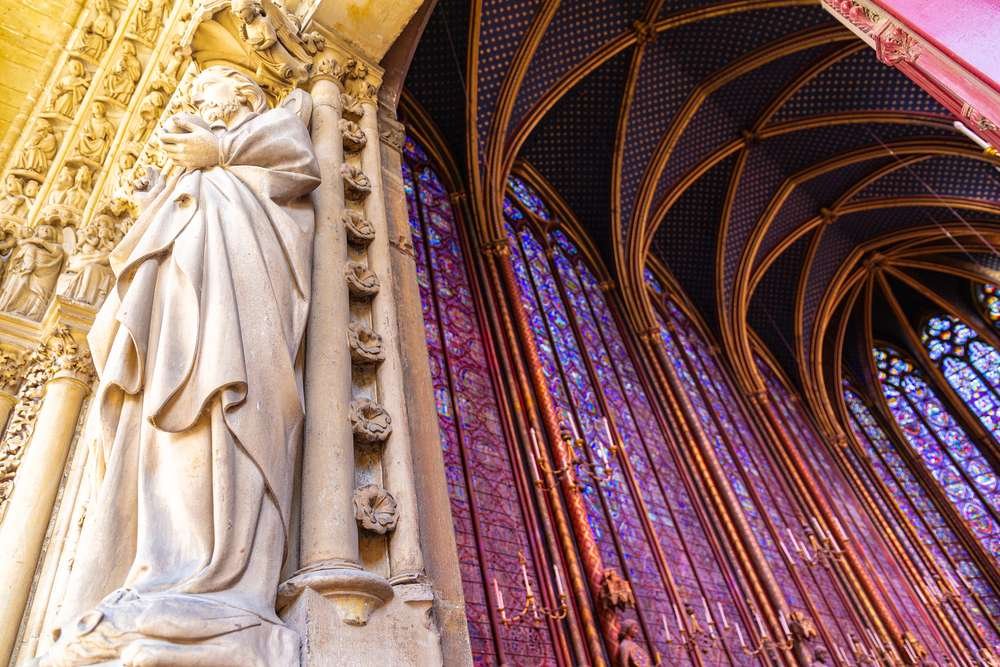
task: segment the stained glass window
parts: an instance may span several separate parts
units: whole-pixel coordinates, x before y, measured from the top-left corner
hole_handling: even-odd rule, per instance
[[[738,602],[745,597],[733,571],[721,557],[716,536],[706,525],[699,495],[655,410],[600,281],[574,242],[558,228],[542,239],[533,227],[524,224],[529,206],[533,215],[544,203],[531,186],[520,180],[510,182],[511,194],[506,218],[514,271],[552,397],[567,426],[575,426],[588,444],[580,454],[602,471],[606,459],[610,477],[596,480],[580,475],[588,522],[595,536],[604,566],[616,568],[631,584],[638,603],[635,612],[648,645],[663,656],[664,664],[691,664],[690,654],[666,643],[662,623],[666,619],[676,637],[673,604],[692,603],[701,612],[703,599],[710,602],[712,620],[721,625],[720,609],[732,625],[740,621]],[[713,650],[706,665],[741,665],[755,662],[731,643]],[[611,453],[605,418],[624,447],[618,454]]]
[[[980,451],[958,424],[918,370],[898,352],[886,347],[873,349],[880,384],[889,408],[908,443],[989,553],[1000,558],[1000,525],[995,517],[1000,500],[1000,486],[997,478]]]
[[[1000,642],[987,617],[1000,615],[1000,602],[986,577],[933,500],[857,391],[845,385],[843,395],[851,417],[850,427],[867,465],[849,448],[845,450],[856,473],[879,507],[881,518],[888,523],[898,543],[907,549],[912,563],[920,568],[922,577],[932,591],[936,586],[935,575],[938,570],[951,577],[990,645]],[[920,549],[914,541],[921,543],[925,549]]]
[[[412,232],[429,355],[461,571],[472,649],[476,664],[552,664],[555,659],[554,639],[545,624],[537,628],[525,624],[504,628],[491,615],[488,589],[494,577],[502,584],[509,602],[524,600],[517,552],[526,554],[530,576],[538,583],[540,570],[529,543],[529,516],[522,510],[530,501],[519,496],[515,458],[503,433],[501,413],[485,350],[487,343],[476,321],[477,300],[465,261],[462,242],[446,190],[423,148],[410,136],[404,145],[403,175]]]
[[[517,176],[511,175],[508,180],[508,184],[513,194],[523,206],[535,215],[540,218],[547,221],[551,218],[548,208],[542,199],[534,189]],[[505,213],[508,207],[505,205]]]
[[[804,513],[786,482],[787,478],[773,458],[772,451],[759,437],[740,405],[727,373],[696,326],[666,292],[657,299],[661,338],[665,351],[682,386],[691,411],[698,421],[701,430],[721,467],[766,560],[789,605],[817,620],[824,629],[823,639],[831,653],[836,654],[836,647],[848,647],[850,634],[860,632],[859,626],[847,603],[846,594],[825,568],[809,568],[794,550],[790,534],[800,543],[807,540],[801,518]]]
[[[922,333],[922,339],[931,359],[937,363],[947,381],[984,426],[996,439],[1000,439],[1000,356],[994,348],[980,339],[970,327],[951,316],[943,315],[929,318]]]
[[[979,286],[977,295],[986,317],[991,322],[996,326],[1000,327],[1000,287],[994,284],[987,283]]]

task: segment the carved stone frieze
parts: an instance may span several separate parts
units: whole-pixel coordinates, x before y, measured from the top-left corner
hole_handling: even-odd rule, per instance
[[[107,49],[116,29],[116,20],[112,9],[109,0],[96,0],[88,11],[88,17],[77,37],[70,46],[70,52],[96,63]]]
[[[616,569],[609,568],[604,571],[601,582],[599,596],[602,604],[606,609],[621,610],[635,606],[635,599],[630,584],[620,576]]]
[[[341,118],[339,122],[339,127],[342,137],[345,151],[352,153],[360,152],[364,147],[367,140],[366,136],[358,124],[346,118]]]
[[[0,390],[12,394],[16,394],[24,377],[28,360],[28,355],[23,351],[5,347],[0,348]]]
[[[17,247],[9,261],[0,290],[0,309],[34,320],[40,320],[45,311],[62,267],[65,254],[59,239],[59,230],[51,224],[38,224],[32,236],[19,240]]]
[[[345,196],[348,200],[357,202],[362,201],[371,193],[371,182],[367,175],[361,170],[349,164],[343,163],[340,170],[344,185]]]
[[[122,106],[127,105],[129,101],[142,72],[142,66],[137,56],[135,45],[127,39],[123,44],[120,52],[109,72],[105,76],[102,94],[104,98]]]
[[[11,173],[5,178],[0,196],[0,216],[14,218],[25,218],[38,192],[38,181],[28,180]],[[0,248],[0,253],[4,253],[10,248],[4,249]]]
[[[351,402],[350,419],[356,443],[369,445],[385,443],[392,431],[392,419],[386,410],[379,404],[369,399],[358,399]]]
[[[100,165],[110,144],[114,137],[116,128],[114,123],[108,119],[105,104],[96,101],[93,106],[92,112],[82,131],[82,135],[77,147],[77,156],[89,162],[95,167]]]
[[[50,121],[44,118],[39,118],[36,122],[30,135],[20,152],[14,166],[14,173],[36,180],[43,178],[58,148],[58,137],[55,129]]]
[[[375,296],[378,292],[380,288],[380,282],[376,274],[368,268],[365,264],[356,262],[349,262],[346,267],[345,272],[345,277],[351,297],[357,300],[368,300]]]
[[[384,360],[385,354],[382,337],[367,324],[356,320],[349,325],[347,336],[353,363],[360,365],[370,365],[378,363]]]
[[[385,489],[375,484],[370,484],[355,489],[353,500],[355,518],[362,529],[378,534],[383,535],[395,529],[398,518],[398,507],[396,499]]]
[[[368,65],[359,59],[349,58],[345,64],[345,76],[344,83],[347,93],[360,102],[375,103],[377,94],[378,86],[372,79]]]
[[[348,209],[342,215],[342,219],[344,224],[348,242],[358,246],[365,247],[369,245],[375,238],[375,231],[374,227],[360,212]]]
[[[138,39],[151,46],[156,39],[162,24],[164,12],[164,0],[137,0],[137,6],[129,32],[130,36]]]
[[[57,294],[71,300],[97,307],[101,305],[114,284],[114,276],[109,261],[109,255],[122,236],[120,221],[106,208],[90,219],[78,232],[75,249],[68,259],[65,272],[60,276],[57,286]]]

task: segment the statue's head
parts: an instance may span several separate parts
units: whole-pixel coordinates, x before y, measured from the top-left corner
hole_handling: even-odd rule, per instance
[[[75,180],[75,184],[80,187],[89,188],[92,179],[91,178],[92,174],[90,168],[85,165],[81,165],[76,172]]]
[[[6,193],[11,194],[20,194],[22,191],[22,187],[20,179],[15,174],[8,174],[5,179],[4,185]]]
[[[29,197],[32,198],[36,196],[38,192],[39,188],[39,183],[34,180],[28,180],[24,187],[24,194]]]
[[[232,68],[221,66],[212,66],[201,72],[195,80],[192,89],[192,101],[200,116],[211,125],[216,126],[223,125],[228,126],[247,112],[260,112],[267,108],[266,96],[261,87],[250,77]]]
[[[620,632],[619,641],[626,639],[635,639],[639,633],[639,624],[633,619],[626,619],[622,624]]]

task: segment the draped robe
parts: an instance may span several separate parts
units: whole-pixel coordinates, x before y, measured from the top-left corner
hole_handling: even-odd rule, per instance
[[[240,610],[277,624],[274,601],[287,539],[293,475],[303,418],[300,354],[308,309],[314,214],[307,194],[319,184],[319,170],[306,126],[293,112],[280,108],[249,116],[227,130],[219,130],[221,166],[185,172],[167,182],[109,258],[117,281],[100,311],[88,338],[100,380],[85,432],[99,486],[91,500],[63,612],[71,616],[91,608],[118,588],[143,596],[189,599]]]

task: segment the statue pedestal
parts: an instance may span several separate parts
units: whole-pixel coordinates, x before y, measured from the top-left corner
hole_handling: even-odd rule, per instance
[[[432,591],[426,583],[395,585],[393,598],[383,606],[373,612],[366,625],[352,625],[344,622],[335,603],[310,589],[305,589],[284,611],[282,616],[287,625],[299,632],[301,639],[301,667],[393,665],[397,667],[439,665],[443,663],[439,636],[431,611],[433,599]]]

